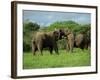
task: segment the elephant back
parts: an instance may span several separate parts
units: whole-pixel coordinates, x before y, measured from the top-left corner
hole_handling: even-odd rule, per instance
[[[76,34],[75,41],[76,45],[80,45],[84,39],[84,35],[82,34],[78,34],[77,36]]]
[[[37,32],[35,35],[34,39],[36,40],[34,41],[39,41],[45,39],[45,33],[43,32]]]

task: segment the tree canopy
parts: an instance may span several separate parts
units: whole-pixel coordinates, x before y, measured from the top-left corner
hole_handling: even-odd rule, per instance
[[[36,32],[40,27],[41,26],[36,23],[29,22],[25,22],[23,25],[23,49],[24,51],[28,51],[31,50],[31,42],[32,36],[35,30]]]

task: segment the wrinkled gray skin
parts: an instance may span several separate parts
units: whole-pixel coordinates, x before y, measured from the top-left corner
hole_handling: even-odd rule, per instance
[[[75,40],[75,45],[74,46],[82,49],[86,49],[90,48],[90,33],[86,32],[88,33],[81,33],[76,35]]]
[[[60,29],[60,33],[61,37],[60,35],[61,38],[64,37],[66,38],[66,50],[72,52],[73,52],[74,44],[74,36],[73,32],[68,29]]]
[[[59,54],[58,49],[57,42],[60,36],[59,32],[57,31],[53,31],[51,32],[37,32],[33,38],[32,41],[32,48],[33,54],[34,56],[37,50],[41,53],[42,56],[43,54],[43,52],[42,52],[44,48],[48,48],[50,52],[51,55],[52,53],[54,48],[55,52],[55,53]]]

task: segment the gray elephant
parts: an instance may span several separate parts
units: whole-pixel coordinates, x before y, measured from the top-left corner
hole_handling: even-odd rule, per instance
[[[92,48],[91,47],[91,34],[89,29],[86,34],[87,36],[87,41],[88,49]]]
[[[82,49],[88,49],[90,46],[91,41],[90,40],[90,33],[88,32],[84,32],[86,33],[81,33],[77,34],[75,38],[75,42],[74,46]]]
[[[60,29],[60,38],[65,37],[66,41],[66,50],[72,52],[73,52],[74,44],[74,35],[72,31],[68,29]]]
[[[35,55],[35,53],[37,50],[42,53],[40,54],[43,55],[42,51],[43,51],[44,48],[48,48],[50,52],[51,55],[53,51],[53,48],[57,54],[59,54],[58,49],[57,42],[60,36],[59,31],[55,30],[56,31],[46,32],[37,32],[35,35],[32,40],[32,47],[33,55]]]

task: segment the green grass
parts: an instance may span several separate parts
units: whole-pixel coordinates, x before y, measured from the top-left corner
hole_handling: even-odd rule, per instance
[[[84,66],[90,66],[91,64],[90,65],[91,61],[91,57],[90,54],[88,50],[85,50],[83,51],[79,49],[75,49],[73,53],[66,52],[65,50],[59,50],[59,54],[60,53],[58,56],[54,51],[52,55],[50,55],[49,51],[43,50],[43,57],[38,51],[34,57],[33,55],[31,52],[27,52],[25,53],[24,51],[23,60],[23,68],[26,69],[42,68],[48,68],[63,67],[69,67]]]

